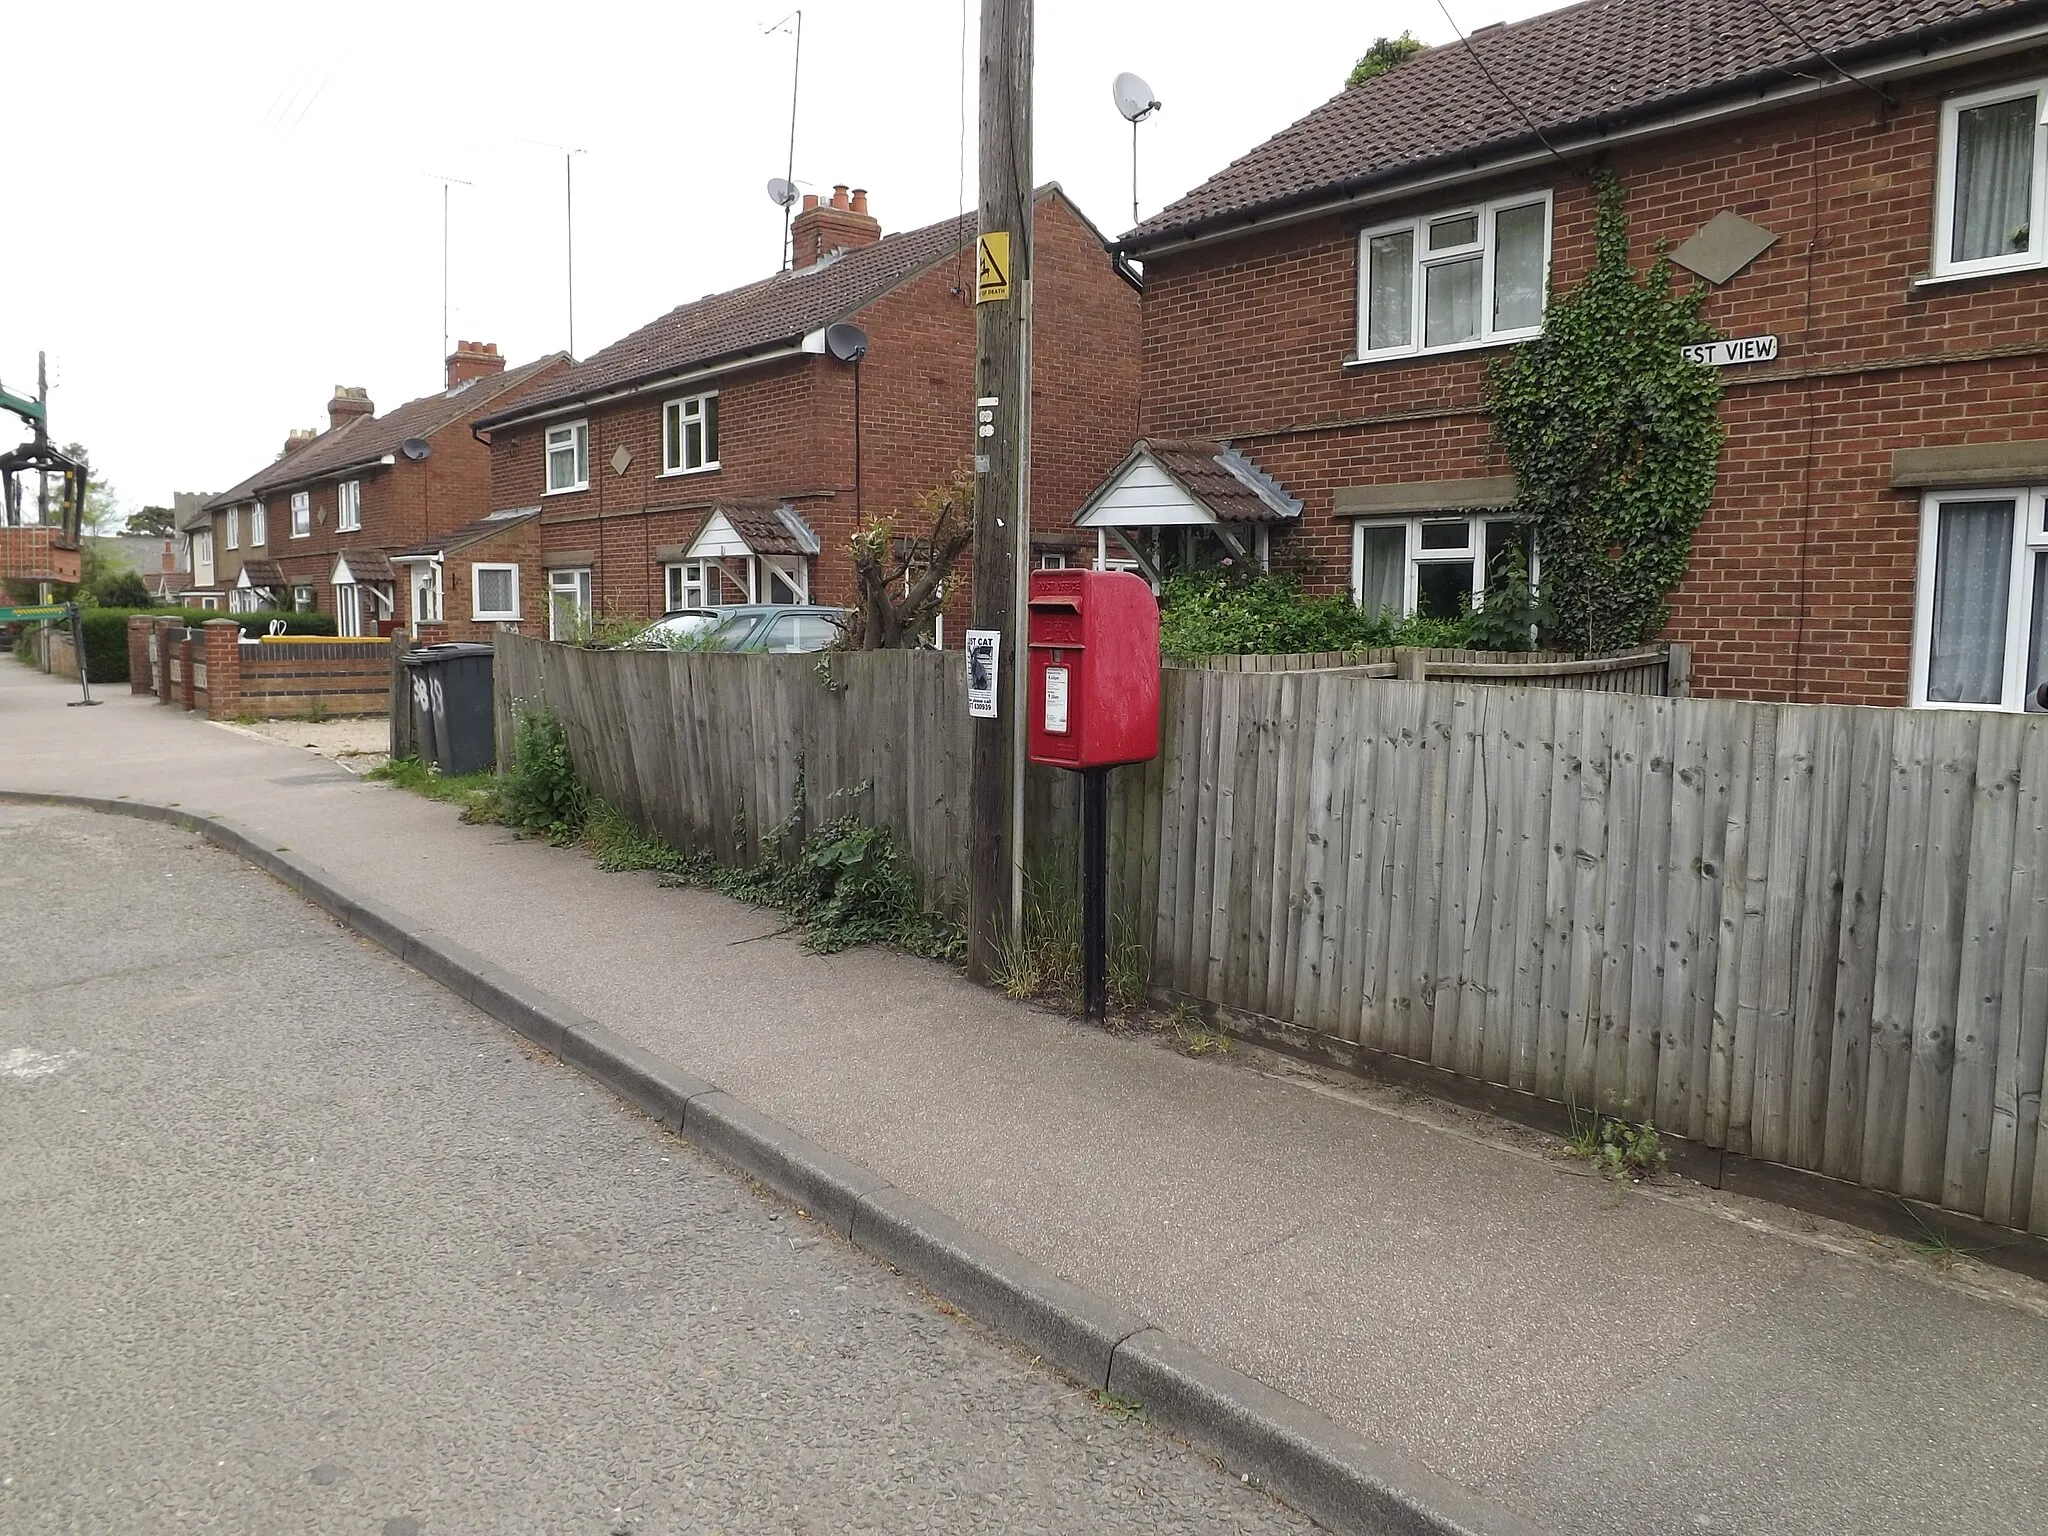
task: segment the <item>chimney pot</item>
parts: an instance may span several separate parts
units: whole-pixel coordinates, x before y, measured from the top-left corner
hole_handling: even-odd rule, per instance
[[[374,415],[374,406],[364,387],[337,385],[328,406],[330,429],[336,428],[357,417]]]
[[[802,210],[793,223],[791,249],[793,265],[798,271],[812,266],[832,253],[873,244],[881,238],[881,227],[868,208],[866,189],[853,189],[849,200],[847,184],[835,184],[830,200],[821,204],[817,195],[805,194]]]
[[[503,371],[505,364],[495,344],[464,340],[459,342],[456,349],[446,360],[446,386],[451,388],[472,379],[493,375]]]

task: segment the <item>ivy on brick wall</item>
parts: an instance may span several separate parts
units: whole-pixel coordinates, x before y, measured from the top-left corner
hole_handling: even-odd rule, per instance
[[[1624,189],[1609,169],[1596,171],[1596,261],[1579,286],[1549,303],[1542,333],[1490,367],[1485,385],[1493,426],[1518,479],[1517,511],[1534,524],[1542,595],[1551,644],[1596,653],[1645,643],[1664,626],[1667,597],[1685,575],[1695,529],[1713,495],[1724,433],[1716,411],[1723,387],[1717,370],[1687,361],[1681,348],[1717,337],[1702,315],[1705,285],[1674,295],[1672,264],[1663,252],[1640,276],[1629,264]]]

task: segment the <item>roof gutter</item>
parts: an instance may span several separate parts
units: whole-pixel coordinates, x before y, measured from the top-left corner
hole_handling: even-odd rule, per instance
[[[1629,111],[1561,126],[1548,134],[1556,154],[1531,133],[1498,142],[1486,156],[1452,154],[1360,178],[1334,189],[1322,188],[1245,212],[1200,220],[1184,235],[1118,242],[1115,253],[1141,259],[1192,250],[1422,192],[1453,187],[1677,130],[1862,88],[1834,72],[1834,64],[1816,56],[1672,96]],[[2033,0],[1998,14],[2001,22],[2017,14],[2044,17],[2022,27],[1944,47],[1937,45],[1966,26],[1950,21],[1861,49],[1832,55],[1836,63],[1855,67],[1862,81],[1873,83],[1997,57],[2048,42],[2048,0]],[[1827,73],[1828,79],[1791,78],[1800,69]]]
[[[609,402],[658,389],[700,381],[772,362],[823,351],[822,328],[792,341],[735,356],[727,360],[645,376],[606,390],[485,417],[472,424],[472,433],[574,414]]]

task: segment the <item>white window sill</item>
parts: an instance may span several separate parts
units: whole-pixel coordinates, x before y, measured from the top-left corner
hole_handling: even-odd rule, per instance
[[[310,530],[306,532],[295,532],[289,536],[293,539],[301,539],[310,538]]]
[[[559,488],[549,488],[544,491],[544,495],[564,495],[585,492],[589,489],[589,481]]]
[[[1974,267],[1964,270],[1926,274],[1912,279],[1910,286],[1914,292],[1930,289],[1937,289],[1973,281],[2048,270],[2048,259],[2030,257],[2027,261]]]
[[[473,612],[471,622],[513,622],[518,620],[520,616],[517,612]]]
[[[680,478],[716,472],[722,468],[722,463],[716,461],[694,468],[668,469],[661,472],[656,478]]]
[[[1346,371],[1389,363],[1411,362],[1511,346],[1535,339],[1542,334],[1541,330],[1459,343],[1455,345],[1347,356],[1339,366]]]

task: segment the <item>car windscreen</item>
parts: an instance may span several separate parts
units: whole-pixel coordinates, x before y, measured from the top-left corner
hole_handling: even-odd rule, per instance
[[[715,629],[709,632],[707,643],[720,649],[737,649],[745,642],[759,622],[759,615],[755,613],[740,613],[729,616],[719,623]]]

